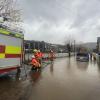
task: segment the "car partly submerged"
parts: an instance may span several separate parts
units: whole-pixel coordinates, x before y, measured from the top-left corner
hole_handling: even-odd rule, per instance
[[[87,53],[77,53],[76,56],[76,60],[79,61],[84,61],[88,62],[89,60],[89,54]]]

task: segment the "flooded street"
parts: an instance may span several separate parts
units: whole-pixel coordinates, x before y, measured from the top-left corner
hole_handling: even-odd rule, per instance
[[[0,0],[0,100],[100,100],[100,12],[100,0]]]
[[[90,61],[89,63],[87,62],[79,62],[73,57],[69,58],[62,58],[56,59],[53,63],[49,64],[40,71],[29,72],[30,68],[29,66],[27,73],[27,76],[25,76],[24,68],[23,70],[22,68],[22,73],[19,77],[14,75],[11,75],[6,77],[0,78],[0,100],[100,100],[100,64],[99,66],[96,62]]]

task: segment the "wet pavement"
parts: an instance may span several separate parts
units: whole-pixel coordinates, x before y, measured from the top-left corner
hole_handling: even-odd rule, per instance
[[[93,61],[87,62],[77,62],[74,57],[69,58],[61,58],[57,59],[52,63],[51,63],[46,66],[40,71],[36,71],[30,72],[30,68],[31,67],[27,66],[25,68],[27,70],[26,73],[23,67],[22,71],[22,74],[20,75],[17,74],[16,77],[14,74],[12,75],[1,78],[0,79],[0,100],[100,100],[100,65]]]

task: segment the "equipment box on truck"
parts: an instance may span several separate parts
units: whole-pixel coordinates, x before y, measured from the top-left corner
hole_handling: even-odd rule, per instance
[[[7,29],[1,28],[0,29],[0,75],[3,74],[9,73],[11,71],[16,70],[21,66],[23,58],[23,41],[24,35],[21,33],[14,32]]]

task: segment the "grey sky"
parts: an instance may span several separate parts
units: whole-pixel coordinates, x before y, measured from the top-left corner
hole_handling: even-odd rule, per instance
[[[69,36],[74,38],[78,41],[82,41],[87,42],[96,41],[97,37],[100,36],[100,0],[18,0],[19,2],[20,7],[22,10],[22,16],[24,21],[24,25],[23,26],[25,30],[25,39],[38,40],[42,40],[53,43],[64,43],[65,39],[67,39]]]

